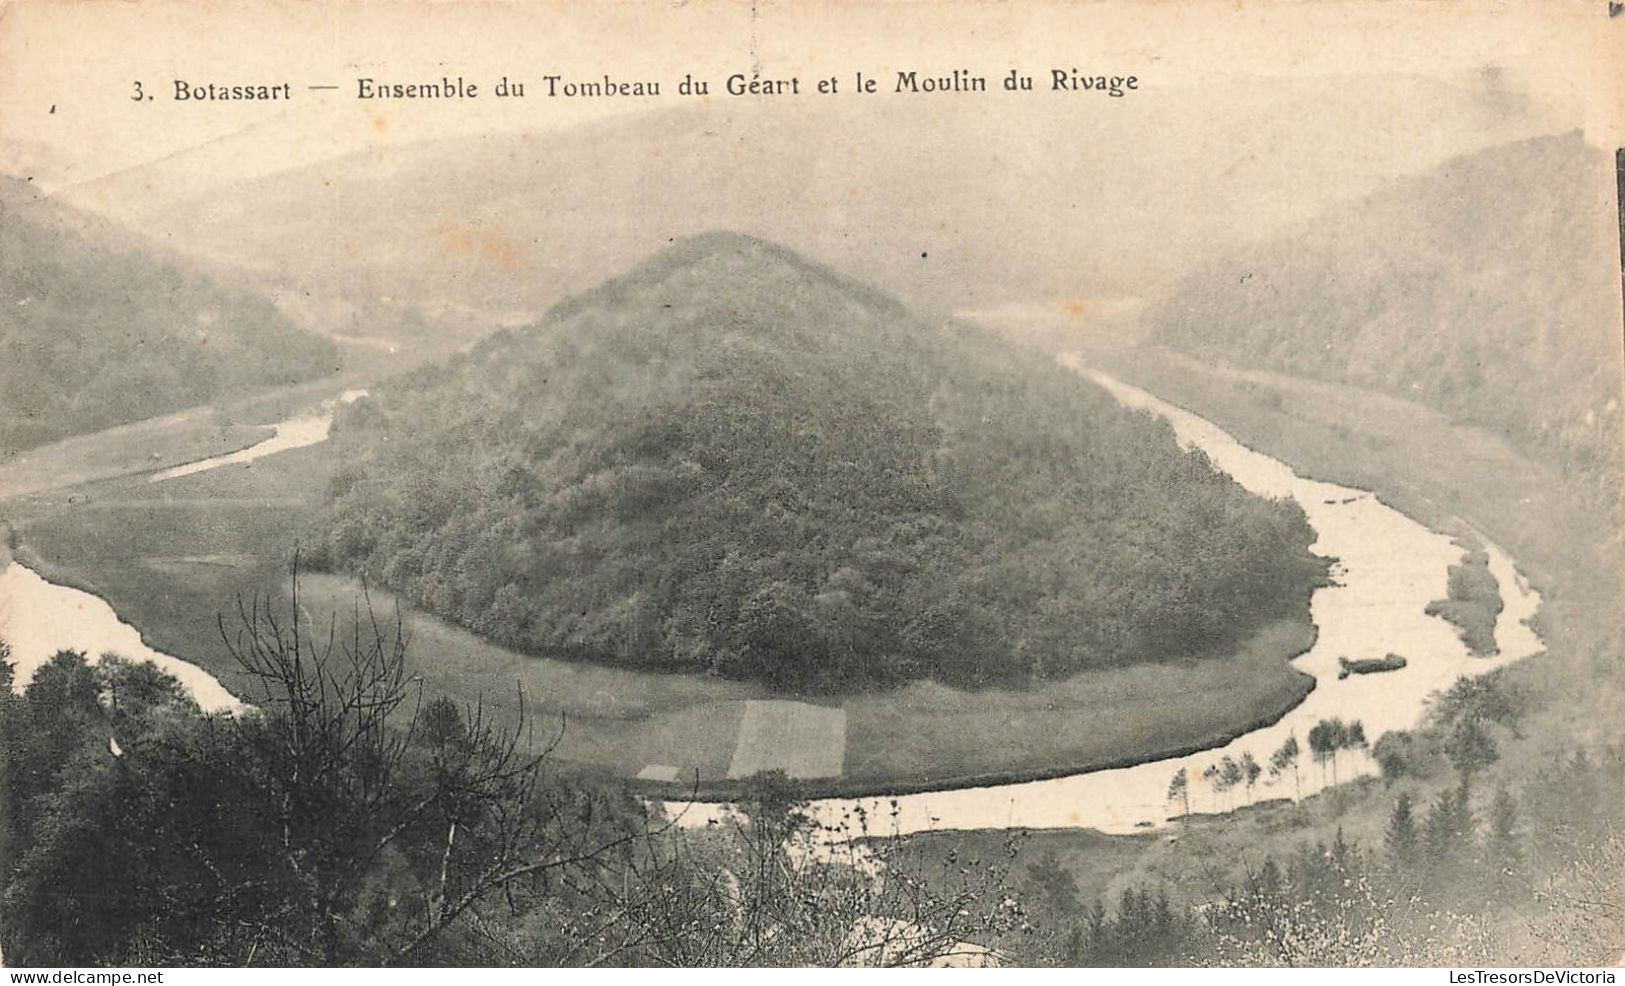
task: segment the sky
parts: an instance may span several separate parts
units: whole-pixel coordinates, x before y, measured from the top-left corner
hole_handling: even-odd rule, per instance
[[[793,3],[689,0],[685,3],[302,3],[43,2],[15,0],[0,10],[0,170],[27,170],[44,188],[70,191],[131,169],[158,167],[205,183],[263,174],[376,146],[493,131],[546,131],[597,118],[679,105],[680,101],[540,99],[541,75],[660,79],[668,88],[686,73],[716,81],[733,72],[847,81],[858,70],[887,80],[904,68],[938,75],[961,67],[996,79],[1014,65],[1037,74],[1053,66],[1140,77],[1143,87],[1191,89],[1240,75],[1292,79],[1348,76],[1352,86],[1373,78],[1416,76],[1509,91],[1555,121],[1573,121],[1598,146],[1618,145],[1623,75],[1617,71],[1625,21],[1605,18],[1603,4],[1566,0],[1490,5],[1453,2],[1191,3]],[[410,82],[445,74],[487,84],[504,74],[531,82],[530,97],[432,104],[355,100],[356,77]],[[292,84],[294,100],[285,104],[171,102],[172,79],[196,82]],[[1373,135],[1337,132],[1303,119],[1304,140],[1349,142],[1351,154]],[[1045,101],[1013,102],[1011,112],[1044,126]],[[1248,108],[1216,102],[1212,110],[1246,126]],[[863,99],[849,92],[779,99]],[[135,79],[156,101],[132,101]],[[338,91],[309,92],[309,84],[338,84]],[[1112,111],[1134,112],[1131,98]]]

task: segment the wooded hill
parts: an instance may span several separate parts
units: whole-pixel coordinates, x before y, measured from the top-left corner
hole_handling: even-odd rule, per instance
[[[725,233],[683,239],[626,275],[557,305],[538,325],[492,337],[467,354],[383,384],[339,418],[336,451],[352,463],[334,484],[332,510],[319,532],[318,563],[369,574],[440,615],[517,649],[645,668],[696,670],[808,689],[838,689],[927,677],[960,684],[1025,681],[1132,662],[1171,660],[1225,649],[1268,621],[1300,611],[1325,565],[1306,550],[1314,535],[1296,505],[1254,498],[1197,453],[1181,452],[1164,422],[1122,408],[1106,392],[1044,358],[967,324],[924,322],[883,294],[766,242]]]
[[[331,342],[293,327],[268,301],[248,291],[223,284],[203,269],[108,223],[42,196],[25,181],[0,177],[0,456],[75,434],[94,431],[261,388],[301,382],[335,371],[338,353]]]
[[[1620,470],[1621,322],[1612,172],[1610,156],[1574,134],[1511,143],[1461,157],[1321,217],[1306,229],[1237,253],[1194,274],[1171,299],[1148,315],[1160,342],[1252,368],[1272,368],[1370,387],[1430,404],[1464,421],[1493,428],[1539,458],[1555,459],[1617,498]]]

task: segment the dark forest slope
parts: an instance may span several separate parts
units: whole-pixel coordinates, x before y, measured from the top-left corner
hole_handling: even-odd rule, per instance
[[[330,342],[292,327],[264,298],[224,285],[203,271],[99,220],[42,197],[24,182],[0,178],[0,456],[74,434],[93,431],[260,388],[308,380],[334,371],[338,355]]]
[[[1157,339],[1202,355],[1361,385],[1424,401],[1467,422],[1494,428],[1537,456],[1557,460],[1591,481],[1618,480],[1620,463],[1621,336],[1619,274],[1605,258],[1617,257],[1618,230],[1613,221],[1611,159],[1572,135],[1517,142],[1456,159],[1323,217],[1310,230],[1271,241],[1205,268],[1151,316]]]
[[[1222,649],[1269,620],[1298,610],[1323,564],[1305,550],[1313,535],[1296,506],[1254,498],[1196,454],[1181,453],[1164,423],[1125,410],[1097,386],[972,326],[927,324],[884,295],[764,242],[725,233],[685,239],[623,277],[560,304],[537,326],[492,338],[469,354],[378,388],[340,420],[340,441],[355,450],[356,464],[337,484],[321,560],[371,574],[439,613],[512,646],[633,666],[700,670],[820,689],[929,677],[961,683],[1020,680]]]

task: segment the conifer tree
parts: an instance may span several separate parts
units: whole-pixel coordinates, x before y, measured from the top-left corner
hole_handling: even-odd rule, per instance
[[[1419,845],[1419,838],[1414,815],[1413,800],[1409,793],[1401,793],[1390,817],[1385,837],[1385,844],[1396,867],[1401,869],[1414,863]]]

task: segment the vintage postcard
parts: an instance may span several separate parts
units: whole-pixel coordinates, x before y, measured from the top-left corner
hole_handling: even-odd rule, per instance
[[[14,0],[0,7],[0,946],[11,967],[1236,966],[1539,968],[1602,984],[1625,951],[1625,616],[1621,532],[1625,17],[1609,2],[789,2],[234,2]]]

